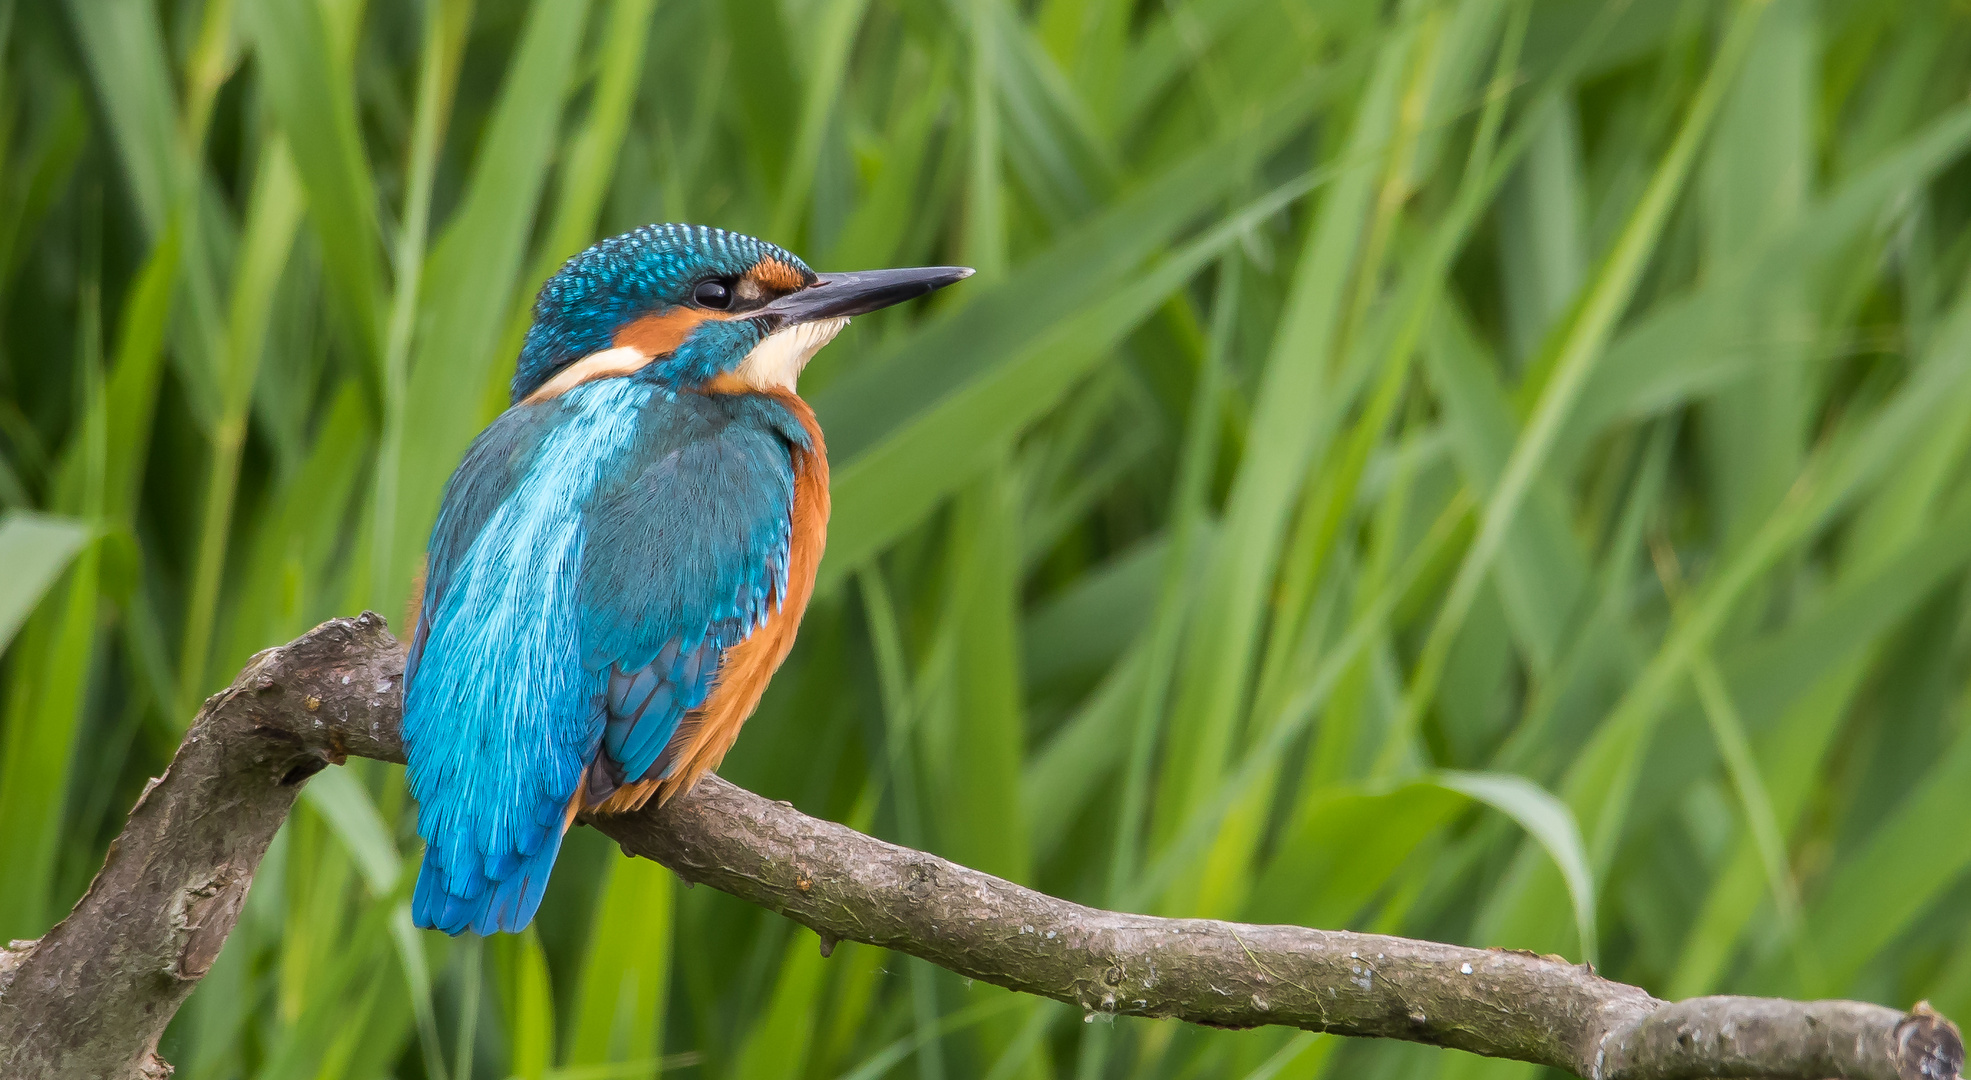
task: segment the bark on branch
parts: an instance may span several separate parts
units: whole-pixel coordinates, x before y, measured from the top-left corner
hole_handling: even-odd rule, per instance
[[[1118,914],[1059,900],[924,853],[887,844],[709,777],[668,807],[590,821],[627,851],[805,924],[828,946],[845,938],[913,954],[963,975],[1103,1013],[1171,1018],[1220,1027],[1279,1026],[1422,1042],[1559,1068],[1595,1080],[1749,1076],[1873,1080],[1958,1080],[1965,1053],[1957,1027],[1920,1004],[1909,1013],[1859,1002],[1710,997],[1670,1004],[1555,958],[1365,934]],[[401,650],[378,616],[332,620],[287,646],[258,654],[229,689],[208,700],[166,773],[147,788],[89,890],[67,918],[39,940],[0,950],[0,1075],[22,1078],[166,1076],[156,1041],[233,928],[259,860],[308,776],[351,755],[402,762],[398,733]]]

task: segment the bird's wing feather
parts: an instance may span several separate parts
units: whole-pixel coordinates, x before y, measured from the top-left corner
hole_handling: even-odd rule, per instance
[[[711,693],[726,653],[769,619],[785,596],[794,482],[791,447],[806,445],[807,429],[774,403],[670,394],[628,378],[586,384],[552,402],[512,409],[478,438],[450,484],[430,546],[424,602],[406,673],[404,733],[426,852],[413,900],[415,921],[451,932],[517,930],[532,918],[587,771],[591,806],[614,785],[663,773],[664,752],[684,717]]]
[[[594,757],[603,725],[600,705],[608,679],[582,664],[578,579],[585,546],[583,511],[619,454],[634,445],[649,387],[609,379],[545,405],[511,409],[482,434],[451,481],[432,539],[420,628],[406,673],[404,735],[426,852],[412,906],[417,922],[451,932],[519,929],[530,920],[556,853],[584,767]]]
[[[724,654],[763,626],[786,596],[794,476],[791,452],[806,431],[768,403],[682,396],[643,455],[644,464],[588,509],[589,555],[581,570],[582,638],[587,666],[608,672],[600,774],[591,770],[591,804],[622,783],[656,779],[662,772],[662,758],[686,714],[702,705],[714,687]]]
[[[447,484],[428,547],[417,606],[419,615],[407,655],[405,681],[407,685],[415,679],[432,622],[424,606],[442,599],[471,547],[487,523],[518,484],[547,430],[534,419],[541,410],[510,410],[499,417],[475,439]]]

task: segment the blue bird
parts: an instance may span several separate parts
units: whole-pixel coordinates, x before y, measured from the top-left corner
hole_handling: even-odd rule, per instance
[[[624,812],[684,791],[721,760],[791,646],[811,592],[830,509],[823,432],[794,388],[801,369],[853,316],[902,302],[971,275],[969,268],[935,267],[818,275],[797,257],[767,242],[710,227],[646,225],[574,256],[541,288],[516,366],[509,408],[476,438],[448,483],[433,532],[403,684],[408,777],[426,847],[411,906],[416,924],[448,933],[518,931],[533,920],[565,831],[578,812]]]

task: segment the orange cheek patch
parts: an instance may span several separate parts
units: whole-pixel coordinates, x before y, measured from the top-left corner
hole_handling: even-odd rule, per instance
[[[776,258],[766,258],[757,263],[745,276],[757,282],[767,293],[772,294],[791,292],[805,287],[808,283],[807,275],[792,265]]]
[[[637,319],[618,330],[611,342],[616,346],[634,348],[651,357],[671,353],[681,346],[702,323],[711,319],[728,317],[723,314],[684,306],[680,306]]]

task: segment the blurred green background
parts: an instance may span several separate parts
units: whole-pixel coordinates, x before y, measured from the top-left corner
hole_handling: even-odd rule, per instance
[[[822,587],[795,652],[723,772],[768,797],[1088,903],[1150,912],[1351,927],[1565,954],[1668,997],[1723,991],[1859,997],[1971,1017],[1971,16],[1957,0],[0,0],[0,635],[0,939],[37,937],[79,895],[146,779],[162,770],[196,707],[255,651],[367,606],[397,619],[443,483],[470,437],[500,409],[532,293],[558,262],[600,236],[671,219],[762,234],[829,270],[962,261],[979,277],[916,307],[859,320],[805,377],[833,450],[836,507]],[[399,770],[359,761],[318,775],[266,860],[238,929],[162,1048],[184,1077],[741,1078],[1501,1077],[1531,1071],[1429,1048],[1085,1016],[854,944],[823,960],[814,935],[575,831],[533,932],[481,942],[412,931],[404,903],[418,850]]]

